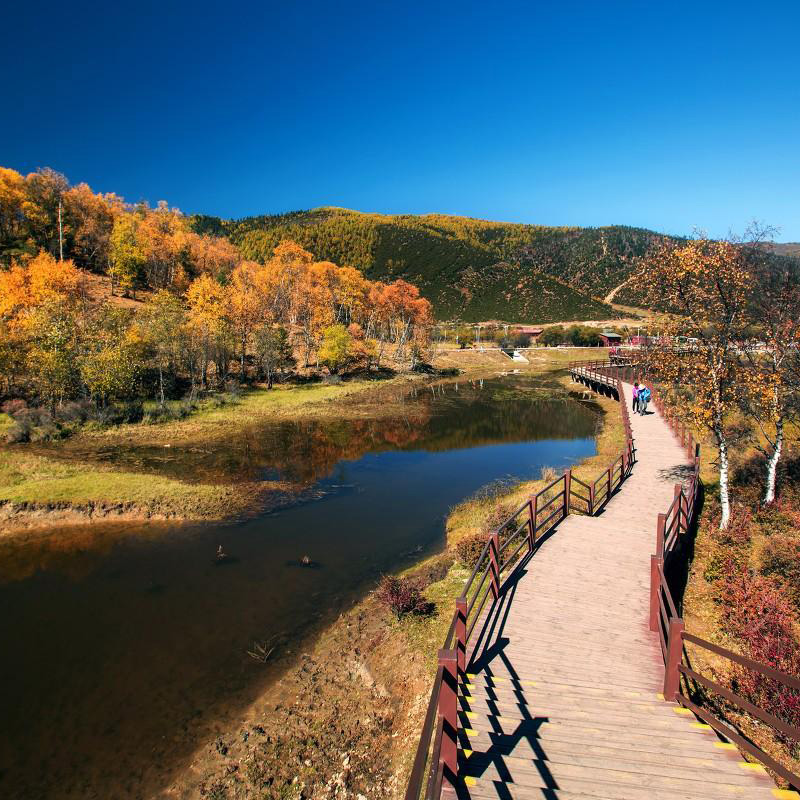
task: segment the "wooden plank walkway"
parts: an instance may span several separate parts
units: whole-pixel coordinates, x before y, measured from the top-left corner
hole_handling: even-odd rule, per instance
[[[647,416],[631,416],[638,460],[631,475],[598,517],[570,515],[540,547],[483,622],[483,631],[468,656],[468,682],[460,699],[462,731],[460,744],[458,797],[471,798],[539,798],[573,800],[580,798],[686,800],[717,798],[773,798],[783,796],[761,766],[745,764],[738,751],[676,705],[662,700],[663,663],[657,637],[648,627],[650,556],[654,549],[657,512],[670,506],[675,482],[685,470],[685,454],[652,404]],[[630,385],[624,385],[625,402],[631,403]]]

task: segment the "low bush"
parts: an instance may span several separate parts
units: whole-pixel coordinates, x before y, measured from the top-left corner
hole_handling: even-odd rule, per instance
[[[761,573],[779,578],[784,585],[794,605],[796,610],[800,610],[800,537],[783,535],[772,537],[767,543],[762,555]]]
[[[479,559],[488,538],[485,533],[478,533],[463,538],[456,543],[456,551],[458,559],[465,567],[473,570]]]
[[[56,408],[56,417],[57,421],[65,423],[80,423],[84,422],[92,415],[93,409],[91,402],[87,399],[76,401],[69,401]]]
[[[27,422],[15,422],[8,430],[6,434],[6,442],[12,444],[30,442],[31,425]]]
[[[770,579],[760,575],[753,576],[748,572],[740,572],[729,575],[722,597],[722,619],[723,629],[738,640],[745,656],[791,675],[800,675],[800,647],[794,638],[792,609],[788,599]],[[736,665],[731,673],[730,684],[733,690],[764,710],[794,726],[800,725],[800,692],[750,669]],[[781,738],[794,749],[796,756],[798,743]]]
[[[386,575],[381,580],[376,591],[376,597],[399,618],[407,614],[430,614],[434,607],[432,603],[425,599],[418,583],[412,579]]]
[[[713,544],[713,550],[703,572],[706,582],[713,583],[732,574],[737,574],[746,569],[749,562],[754,522],[752,512],[746,507],[735,503],[732,508],[729,526],[723,530],[719,530],[719,509],[710,515],[709,524],[712,530],[710,540]]]
[[[136,423],[142,421],[144,414],[144,409],[142,401],[129,401],[111,405],[95,410],[91,415],[90,419],[104,426],[109,426],[118,425],[126,423]]]
[[[778,535],[788,533],[797,527],[795,521],[792,516],[785,512],[779,507],[775,505],[771,505],[760,509],[755,515],[754,519],[761,529],[764,534],[771,535]]]
[[[24,399],[11,399],[6,401],[0,406],[0,410],[13,418],[21,411],[25,410],[28,407]]]

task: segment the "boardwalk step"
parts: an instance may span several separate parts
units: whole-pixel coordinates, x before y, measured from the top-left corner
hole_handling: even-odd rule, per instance
[[[707,797],[712,796],[738,797],[750,790],[761,790],[764,797],[770,797],[770,783],[767,776],[761,786],[755,785],[751,774],[727,775],[728,780],[711,780],[710,775],[687,772],[683,777],[657,775],[639,770],[633,772],[615,768],[611,765],[602,769],[571,764],[562,764],[546,762],[529,762],[508,758],[499,763],[467,765],[461,777],[468,786],[471,778],[477,783],[484,781],[498,781],[519,787],[556,788],[587,793],[592,786],[602,786],[608,795],[620,799],[650,797],[651,790],[671,790],[679,797],[682,793]],[[609,791],[611,784],[615,791]]]
[[[599,776],[609,770],[667,778],[671,777],[684,779],[690,775],[695,781],[700,773],[704,781],[711,783],[728,783],[738,785],[751,785],[749,778],[738,765],[742,758],[720,759],[712,752],[701,758],[677,757],[671,754],[668,758],[662,757],[660,762],[639,760],[636,753],[621,751],[604,756],[593,756],[585,754],[548,753],[548,758],[524,758],[515,749],[513,755],[505,755],[495,751],[462,751],[459,772],[468,775],[476,775],[495,762],[499,769],[525,769],[533,765],[540,774],[546,773],[553,774],[566,770],[568,775],[573,769],[589,769]]]
[[[611,687],[600,687],[596,685],[584,685],[575,683],[557,682],[552,680],[544,681],[502,681],[474,679],[462,685],[461,690],[465,696],[487,695],[492,694],[499,696],[516,696],[520,693],[526,697],[548,692],[561,697],[592,698],[613,700],[619,702],[645,702],[664,703],[663,696],[660,691],[621,688],[617,686]]]
[[[462,687],[461,699],[468,704],[493,702],[499,706],[514,705],[526,705],[533,706],[543,703],[585,707],[608,708],[627,708],[641,710],[647,713],[661,713],[672,706],[659,697],[657,693],[643,693],[626,696],[615,696],[607,694],[591,694],[575,691],[570,688],[560,691],[548,685],[541,688],[529,687],[513,688],[501,685],[497,687],[477,688]]]
[[[677,738],[669,735],[661,736],[646,733],[610,736],[601,738],[592,730],[575,729],[560,731],[551,726],[549,730],[544,729],[515,741],[513,755],[525,758],[546,758],[559,754],[581,753],[586,755],[605,754],[635,753],[643,762],[652,761],[663,764],[665,752],[670,752],[670,759],[704,759],[708,757],[720,758],[719,751],[724,755],[721,760],[740,759],[737,748],[720,747],[723,743],[714,736]],[[476,752],[485,752],[495,748],[504,751],[509,747],[507,737],[485,731],[462,737],[462,748]]]
[[[469,720],[473,729],[477,725],[487,726],[487,722],[493,720],[502,720],[504,724],[513,724],[526,723],[529,728],[545,719],[555,724],[566,724],[572,722],[591,722],[607,729],[618,729],[628,727],[648,726],[652,730],[662,730],[683,731],[686,727],[686,720],[671,716],[651,714],[645,717],[640,714],[630,713],[625,714],[593,709],[584,709],[550,706],[532,707],[524,713],[516,708],[491,709],[485,706],[475,705],[472,710],[462,709],[459,713],[463,720]]]
[[[582,689],[598,690],[610,694],[619,691],[630,691],[660,694],[663,681],[663,675],[659,676],[654,669],[654,679],[650,682],[641,680],[635,683],[616,680],[605,682],[595,679],[592,675],[572,676],[567,675],[562,671],[512,674],[506,671],[495,670],[491,676],[484,673],[471,673],[474,677],[467,677],[466,682],[474,684],[480,681],[485,685],[504,686],[522,685],[545,686],[549,685]]]
[[[732,800],[776,800],[769,790],[759,788],[739,791],[709,793],[701,783],[693,789],[680,789],[682,790],[643,788],[633,791],[621,790],[617,785],[594,782],[570,782],[568,786],[560,786],[556,788],[538,787],[524,787],[487,780],[481,780],[468,786],[462,784],[458,790],[457,797],[461,800],[546,800]]]

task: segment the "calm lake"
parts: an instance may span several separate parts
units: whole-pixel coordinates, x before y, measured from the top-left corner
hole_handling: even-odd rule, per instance
[[[255,642],[276,641],[283,654],[299,646],[303,635],[336,615],[372,586],[379,575],[443,546],[444,518],[451,507],[491,481],[536,478],[544,466],[563,468],[593,453],[598,411],[572,399],[556,398],[532,378],[506,378],[417,389],[403,397],[403,411],[390,418],[332,422],[275,423],[249,429],[213,449],[181,448],[106,452],[102,457],[144,470],[199,480],[286,480],[298,489],[251,518],[223,526],[108,522],[71,528],[53,537],[0,544],[0,798],[127,798],[152,796],[167,787],[172,770],[183,767],[193,751],[227,720],[235,720],[275,676],[275,665],[262,665],[247,654]],[[231,558],[219,565],[214,558],[220,544]],[[315,563],[311,569],[298,563],[305,554]]]

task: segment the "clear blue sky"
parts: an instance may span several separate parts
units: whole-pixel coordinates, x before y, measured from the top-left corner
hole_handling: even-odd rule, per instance
[[[25,171],[48,165],[97,190],[115,191],[130,200],[165,200],[185,211],[234,216],[331,205],[388,213],[433,211],[531,223],[580,225],[631,224],[682,234],[697,226],[719,236],[756,218],[781,228],[780,241],[800,241],[800,3],[678,2],[364,2],[143,3],[9,3],[4,7],[0,115],[0,164]]]

